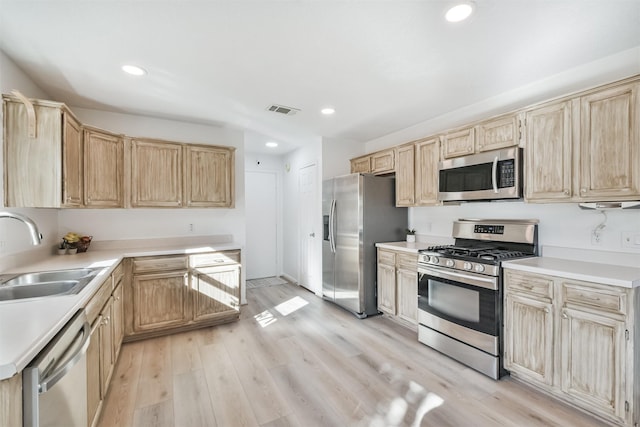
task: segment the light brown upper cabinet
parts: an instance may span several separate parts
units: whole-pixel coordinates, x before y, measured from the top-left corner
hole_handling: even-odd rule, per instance
[[[393,148],[381,151],[371,154],[371,173],[378,174],[393,173],[395,169],[395,150]]]
[[[153,140],[133,139],[131,143],[131,207],[234,207],[234,149],[229,147],[184,144]]]
[[[447,133],[443,137],[443,158],[449,158],[472,154],[475,150],[475,127],[468,127]]]
[[[639,95],[640,85],[637,81],[585,95],[580,98],[580,137],[579,162],[576,166],[580,173],[577,188],[579,199],[595,201],[609,199],[637,199],[640,194],[640,99]]]
[[[3,95],[5,207],[40,207],[53,208],[82,206],[83,188],[83,161],[81,124],[64,104],[46,101],[30,100],[35,114],[33,118],[29,118],[28,109],[18,98],[10,95]],[[29,126],[35,121],[35,135],[29,135]]]
[[[438,165],[440,157],[440,137],[436,136],[415,142],[416,170],[415,174],[416,180],[415,186],[416,198],[415,203],[420,206],[429,205],[434,205],[438,203]]]
[[[233,171],[234,159],[234,151],[224,147],[193,145],[185,145],[185,189],[186,205],[190,207],[234,207],[233,191],[234,187],[234,175]]]
[[[376,152],[368,155],[350,159],[351,169],[351,173],[370,173],[378,175],[393,173],[395,169],[395,149],[391,148]]]
[[[362,157],[355,158],[350,160],[351,166],[351,173],[371,173],[371,156],[367,155]]]
[[[638,95],[640,84],[634,82],[591,91],[584,95],[537,107],[526,111],[524,124],[525,132],[526,162],[525,197],[531,202],[633,200],[640,198],[640,101]]]
[[[182,154],[182,144],[161,141],[134,139],[131,143],[131,207],[182,207],[182,177],[183,173]]]
[[[396,197],[396,206],[415,206],[415,182],[416,178],[415,171],[415,145],[411,143],[396,148],[396,171],[395,175]]]
[[[481,123],[476,126],[477,138],[477,151],[481,152],[494,150],[518,145],[520,141],[520,121],[517,114],[508,114],[510,115],[501,116]]]
[[[524,141],[526,149],[525,163],[525,198],[530,201],[565,201],[571,198],[572,170],[571,101],[566,101],[539,107],[526,112],[524,123],[525,130]]]
[[[123,207],[123,168],[124,158],[122,137],[103,130],[85,127],[84,133],[84,204],[88,207],[105,207],[114,208]]]

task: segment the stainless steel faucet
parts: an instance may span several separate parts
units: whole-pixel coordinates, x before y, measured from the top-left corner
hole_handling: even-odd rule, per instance
[[[37,245],[41,244],[41,241],[43,237],[41,233],[39,232],[36,224],[28,217],[20,214],[8,212],[0,212],[0,218],[12,218],[18,220],[22,222],[26,225],[29,230],[31,236],[32,244]]]

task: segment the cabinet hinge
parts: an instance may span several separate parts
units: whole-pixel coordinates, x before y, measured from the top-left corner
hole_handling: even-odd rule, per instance
[[[627,328],[625,331],[625,340],[628,341],[629,341],[629,331]]]

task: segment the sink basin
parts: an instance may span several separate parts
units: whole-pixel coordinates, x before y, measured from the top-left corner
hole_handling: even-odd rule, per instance
[[[91,275],[95,269],[85,268],[79,268],[81,269],[58,270],[54,271],[36,272],[21,274],[3,283],[3,285],[11,286],[16,285],[25,285],[36,284],[46,282],[55,282],[73,280],[77,280]],[[96,275],[93,273],[92,277]]]
[[[33,298],[61,295],[77,294],[99,273],[104,269],[102,268],[77,268],[74,269],[24,273],[11,277],[0,282],[0,301],[7,301],[20,299]]]
[[[70,291],[80,283],[76,280],[67,280],[65,281],[47,282],[25,286],[16,286],[0,287],[0,301],[14,300],[19,299],[32,298],[64,294],[75,293]]]

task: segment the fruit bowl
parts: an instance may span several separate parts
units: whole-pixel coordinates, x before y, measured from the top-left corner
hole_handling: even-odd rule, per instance
[[[80,239],[76,244],[78,254],[79,253],[86,252],[88,249],[90,245],[92,238],[92,236],[84,236],[80,238]]]

